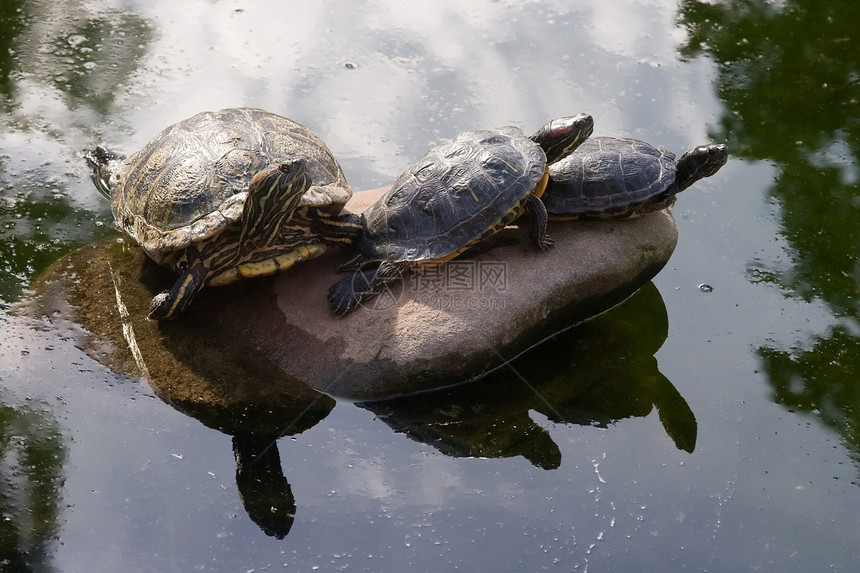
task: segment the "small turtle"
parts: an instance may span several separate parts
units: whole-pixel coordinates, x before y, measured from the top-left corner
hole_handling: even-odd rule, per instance
[[[324,143],[309,129],[289,119],[262,110],[247,108],[234,108],[211,112],[204,112],[166,128],[138,152],[128,157],[98,147],[86,156],[93,170],[93,180],[100,191],[109,195],[116,225],[142,247],[150,258],[180,275],[172,288],[153,297],[149,317],[157,319],[172,318],[185,310],[202,287],[226,284],[242,278],[269,274],[288,268],[299,261],[318,256],[330,245],[351,244],[361,229],[356,215],[339,215],[352,192],[339,165]]]
[[[676,163],[674,154],[636,139],[608,137],[593,137],[564,159],[550,166],[550,176],[546,191],[542,198],[551,219],[565,219],[629,218],[670,207],[675,203],[676,195],[700,179],[715,174],[728,160],[728,151],[726,145],[718,144],[698,146],[686,152]]]
[[[345,314],[361,302],[373,296],[410,265],[441,263],[454,257],[477,242],[490,236],[509,224],[523,213],[528,213],[531,239],[541,250],[548,250],[553,242],[546,232],[547,213],[540,199],[547,181],[547,166],[572,152],[591,134],[594,125],[591,115],[579,115],[553,120],[529,138],[517,127],[464,132],[432,149],[420,160],[404,172],[385,195],[365,210],[361,217],[362,232],[356,242],[358,255],[338,269],[355,271],[331,287],[327,298],[334,313]]]

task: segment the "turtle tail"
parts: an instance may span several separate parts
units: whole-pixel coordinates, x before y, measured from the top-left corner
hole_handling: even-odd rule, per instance
[[[101,194],[109,198],[111,190],[110,179],[115,170],[116,164],[126,158],[124,155],[110,151],[101,146],[98,146],[84,153],[84,158],[92,170],[91,178],[94,184]]]

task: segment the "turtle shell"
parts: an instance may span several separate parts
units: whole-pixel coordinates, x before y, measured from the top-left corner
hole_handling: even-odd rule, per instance
[[[584,142],[574,153],[550,166],[550,179],[542,199],[550,214],[578,217],[622,217],[636,214],[637,208],[658,198],[673,185],[676,175],[675,154],[635,139],[606,137],[592,137]]]
[[[546,157],[541,148],[514,126],[495,130],[466,131],[432,149],[420,160],[404,172],[385,195],[365,210],[362,216],[364,231],[357,244],[360,253],[371,260],[414,261],[445,259],[456,254],[471,243],[493,233],[519,215],[526,199],[546,172]]]
[[[217,234],[241,218],[249,182],[257,172],[273,164],[303,159],[311,170],[313,185],[302,198],[302,205],[320,206],[336,216],[351,196],[351,190],[339,165],[325,144],[309,129],[291,120],[259,109],[233,108],[212,112],[203,112],[164,129],[139,151],[124,160],[110,178],[112,211],[117,225],[143,247],[147,254],[157,262],[168,264],[173,254]]]

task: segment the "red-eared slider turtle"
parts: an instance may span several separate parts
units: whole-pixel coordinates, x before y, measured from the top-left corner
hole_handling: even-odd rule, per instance
[[[550,176],[545,193],[542,198],[551,219],[628,218],[670,207],[675,203],[676,195],[700,179],[715,174],[728,160],[727,146],[720,144],[698,146],[686,152],[676,163],[674,154],[641,141],[633,139],[609,137],[592,137],[572,154],[550,166]]]
[[[361,230],[356,216],[339,214],[352,193],[339,165],[324,143],[306,127],[283,117],[258,109],[236,108],[198,114],[162,130],[143,149],[127,158],[99,147],[87,154],[97,188],[110,195],[115,224],[139,244],[150,258],[180,275],[172,288],[153,297],[149,317],[160,319],[173,317],[184,311],[198,291],[205,286],[226,284],[242,278],[271,274],[300,261],[320,255],[328,245],[350,244]]]
[[[553,120],[529,138],[518,128],[510,126],[495,130],[467,131],[432,149],[419,161],[402,174],[387,193],[364,211],[361,217],[362,232],[356,242],[358,255],[339,269],[355,271],[331,287],[327,298],[334,313],[344,314],[366,299],[374,295],[410,265],[444,262],[454,257],[475,243],[497,232],[525,212],[529,215],[530,235],[539,248],[546,250],[552,246],[552,240],[546,233],[547,212],[539,199],[547,182],[547,165],[571,153],[593,131],[593,120],[587,114]]]

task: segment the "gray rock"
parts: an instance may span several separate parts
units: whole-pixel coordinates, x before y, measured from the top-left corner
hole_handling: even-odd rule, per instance
[[[265,321],[266,327],[249,332],[255,344],[293,376],[326,393],[358,399],[371,399],[430,389],[473,379],[491,371],[549,336],[619,304],[654,277],[667,263],[677,242],[677,229],[670,214],[665,211],[630,220],[585,222],[552,222],[549,229],[556,247],[544,254],[528,242],[526,229],[509,228],[478,254],[449,261],[445,266],[408,273],[397,287],[341,318],[327,311],[324,292],[341,277],[331,270],[348,257],[342,252],[307,263],[304,270],[282,274],[273,287],[278,312],[266,317],[258,309],[246,308],[256,321]],[[358,193],[348,207],[357,213],[381,195],[383,190]]]
[[[112,239],[92,244],[66,257],[45,273],[36,288],[42,314],[55,316],[59,311],[87,330],[92,354],[115,369],[161,374],[153,384],[163,398],[175,403],[219,406],[266,404],[295,394],[298,380],[316,391],[348,398],[370,400],[437,388],[481,377],[548,337],[619,304],[654,277],[669,260],[677,240],[677,229],[669,212],[658,212],[635,220],[550,223],[556,247],[545,254],[529,243],[525,229],[508,228],[479,250],[442,265],[408,272],[392,289],[342,318],[327,309],[327,288],[343,277],[334,270],[350,253],[333,251],[274,277],[250,280],[223,287],[205,289],[185,317],[162,324],[145,319],[150,298],[172,280],[144,257],[140,249]],[[383,193],[384,189],[357,193],[347,208],[358,213]],[[134,332],[140,358],[133,361],[127,340],[129,328]],[[116,300],[124,303],[128,313],[121,317]]]

